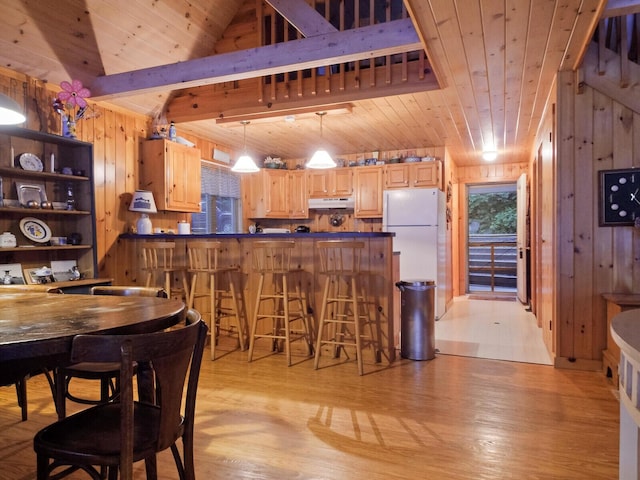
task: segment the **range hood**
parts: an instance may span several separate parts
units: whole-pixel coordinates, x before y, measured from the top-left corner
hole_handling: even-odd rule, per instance
[[[309,199],[308,209],[353,209],[355,203],[353,197],[343,197],[339,198],[313,198]]]

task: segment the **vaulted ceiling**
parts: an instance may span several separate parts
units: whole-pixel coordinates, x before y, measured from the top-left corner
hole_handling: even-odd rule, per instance
[[[479,163],[482,149],[493,145],[500,154],[498,162],[529,161],[535,135],[556,71],[577,69],[607,0],[403,0],[409,24],[398,19],[391,28],[363,26],[361,31],[338,31],[306,4],[325,4],[324,0],[207,0],[0,0],[0,57],[4,67],[56,84],[76,77],[92,90],[95,98],[149,116],[178,115],[178,131],[197,135],[239,150],[243,148],[242,108],[254,118],[246,130],[246,147],[257,155],[273,154],[288,158],[305,158],[312,147],[323,141],[337,154],[447,145],[459,166]],[[292,99],[287,105],[299,114],[294,122],[284,122],[285,110],[255,117],[260,109],[271,108],[271,100],[256,94],[256,108],[227,106],[223,97],[213,95],[206,106],[208,92],[225,92],[225,87],[259,76],[367,58],[367,49],[386,55],[415,50],[416,45],[428,53],[422,87],[386,88],[382,83],[373,91],[362,88],[359,94],[313,95],[297,105]],[[266,7],[277,9],[300,32],[294,50],[260,48],[251,41],[262,28],[255,14]],[[329,115],[323,121],[322,139],[317,116],[302,113],[322,110],[339,102],[348,113]],[[629,0],[610,0],[609,8],[634,8]],[[329,6],[351,4],[352,0],[332,1]],[[239,121],[221,122],[222,112]],[[380,0],[365,0],[374,7]]]

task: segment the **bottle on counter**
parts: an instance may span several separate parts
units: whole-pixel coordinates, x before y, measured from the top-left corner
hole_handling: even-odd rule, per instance
[[[169,140],[175,142],[177,137],[176,128],[174,121],[171,121],[169,129]]]

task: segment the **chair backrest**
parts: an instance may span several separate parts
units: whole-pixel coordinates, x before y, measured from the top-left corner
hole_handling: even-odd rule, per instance
[[[191,241],[187,243],[187,249],[189,264],[189,269],[193,271],[214,271],[218,269],[219,265],[219,254],[222,243],[218,241]]]
[[[157,297],[160,298],[168,298],[167,292],[161,287],[149,287],[127,286],[117,286],[110,285],[106,286],[95,286],[91,288],[91,295],[130,296]]]
[[[320,273],[327,274],[340,274],[344,275],[351,274],[356,274],[361,272],[361,253],[365,245],[363,241],[337,240],[331,240],[327,241],[319,241],[316,245],[319,251],[320,263]]]
[[[159,241],[157,242],[146,242],[142,245],[141,249],[143,260],[143,269],[173,269],[173,260],[175,248],[175,242],[169,242]]]
[[[253,256],[253,271],[263,273],[283,273],[292,271],[291,262],[292,253],[295,246],[295,241],[257,241],[252,244]]]
[[[188,310],[186,317],[186,326],[151,333],[128,335],[79,335],[73,338],[71,357],[72,363],[89,362],[119,362],[121,366],[120,376],[121,436],[120,471],[123,478],[132,478],[134,434],[134,414],[133,383],[134,363],[152,365],[155,383],[155,403],[159,408],[158,424],[154,426],[144,425],[146,431],[156,426],[158,435],[156,451],[161,451],[172,446],[182,435],[189,435],[192,439],[197,386],[207,330],[207,325],[196,310]],[[183,413],[181,409],[185,380],[188,380]]]

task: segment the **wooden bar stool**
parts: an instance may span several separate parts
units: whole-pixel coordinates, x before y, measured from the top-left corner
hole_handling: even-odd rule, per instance
[[[240,304],[232,273],[239,272],[239,265],[220,265],[220,253],[222,246],[222,242],[216,241],[188,241],[187,246],[189,265],[188,272],[191,279],[187,304],[190,309],[194,308],[195,299],[199,297],[209,297],[211,344],[211,359],[215,361],[215,351],[219,333],[223,326],[221,320],[226,317],[230,318],[233,324],[228,329],[231,334],[233,326],[237,333],[239,347],[243,352],[246,348],[246,330],[240,316]],[[198,277],[204,277],[208,284],[208,291],[197,292]]]
[[[314,362],[314,369],[318,368],[323,345],[331,345],[334,350],[334,357],[338,359],[345,346],[351,346],[355,347],[359,375],[363,375],[363,330],[367,324],[372,329],[371,321],[368,312],[368,306],[362,277],[366,272],[361,271],[361,253],[365,245],[363,241],[340,240],[318,241],[317,245],[320,261],[320,273],[325,275],[321,311],[319,319]],[[373,341],[373,330],[368,340]]]
[[[302,339],[306,344],[308,355],[312,355],[312,340],[306,296],[302,291],[299,280],[294,277],[303,272],[302,268],[291,266],[291,260],[292,252],[295,246],[295,241],[258,241],[253,243],[253,271],[259,275],[259,279],[251,327],[248,361],[252,362],[255,343],[256,339],[263,338],[271,339],[273,351],[280,351],[279,343],[284,343],[285,352],[288,366],[291,366],[291,342]],[[259,329],[258,322],[268,322],[268,327]],[[297,322],[299,327],[295,329],[291,326]]]
[[[174,266],[175,242],[163,241],[150,241],[144,243],[141,249],[143,264],[143,270],[146,272],[145,287],[159,286],[163,287],[166,292],[168,297],[172,299],[172,285],[173,275],[180,274],[183,287],[182,295],[186,301],[188,298],[188,284],[185,266]],[[162,283],[157,285],[158,277],[162,277]]]

